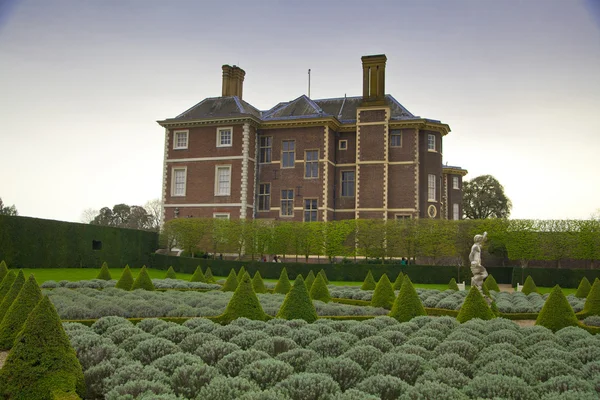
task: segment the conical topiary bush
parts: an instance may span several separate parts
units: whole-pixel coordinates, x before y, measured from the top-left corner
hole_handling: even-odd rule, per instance
[[[176,273],[172,266],[170,266],[166,274],[165,279],[177,279]]]
[[[237,274],[236,274],[234,269],[231,269],[229,274],[221,290],[227,292],[227,291],[231,291],[232,292],[236,290],[238,285]]]
[[[403,283],[398,296],[395,300],[391,310],[389,316],[394,318],[401,322],[406,322],[415,317],[427,315],[425,310],[419,297],[409,277],[405,276],[403,280]]]
[[[587,298],[588,295],[592,287],[588,279],[584,276],[581,280],[577,289],[575,296],[579,298]]]
[[[365,278],[361,287],[361,290],[374,290],[376,286],[376,283],[372,274],[370,270],[369,270]]]
[[[391,309],[396,298],[394,290],[392,285],[389,279],[385,273],[381,277],[376,286],[371,301],[370,305],[374,307],[382,307],[386,309]]]
[[[0,320],[1,322],[6,313],[18,295],[23,286],[25,282],[24,273],[20,270],[12,285],[0,304]]]
[[[328,288],[321,274],[317,274],[316,278],[313,283],[311,289],[309,293],[311,299],[315,300],[319,300],[327,303],[331,301],[331,296],[329,292]]]
[[[254,291],[250,276],[245,272],[225,310],[224,314],[219,317],[220,322],[228,323],[238,318],[244,317],[253,320],[259,320],[263,321],[268,319]]]
[[[481,292],[483,295],[484,296],[488,298],[491,298],[491,296],[487,286],[484,284],[482,284]]]
[[[555,332],[565,327],[578,325],[578,320],[573,310],[558,284],[552,290],[545,303],[536,320],[536,325],[543,326]]]
[[[404,275],[401,271],[396,278],[393,285],[394,290],[400,290],[403,282],[404,276]]]
[[[244,266],[242,266],[239,271],[236,277],[237,277],[238,282],[241,282],[241,280],[243,276],[244,273],[246,273],[246,270]]]
[[[0,284],[0,303],[1,305],[3,299],[9,291],[17,276],[17,274],[12,270],[9,271],[9,272],[4,278]]]
[[[266,293],[267,291],[263,280],[261,275],[259,271],[257,270],[254,275],[252,279],[252,283],[255,293]]]
[[[458,314],[457,319],[461,324],[469,320],[476,318],[484,320],[489,320],[495,318],[495,316],[491,309],[488,305],[482,294],[475,286],[472,286]]]
[[[583,314],[587,316],[600,315],[600,279],[596,278],[586,299],[583,310]]]
[[[0,350],[9,350],[13,345],[14,340],[24,324],[29,314],[35,307],[42,298],[42,293],[32,273],[25,283],[16,298],[8,309],[0,324]]]
[[[298,274],[291,289],[286,296],[282,305],[277,314],[276,318],[280,318],[288,320],[297,319],[302,319],[310,323],[311,323],[317,320],[317,315],[316,310],[307,290],[302,275]]]
[[[108,280],[107,281],[112,279],[108,266],[106,262],[103,262],[103,263],[97,276],[96,279],[104,280]]]
[[[522,288],[522,292],[527,295],[531,293],[538,292],[537,286],[536,286],[534,281],[533,280],[529,274],[526,279]]]
[[[310,294],[310,291],[315,279],[316,279],[315,276],[314,272],[311,270],[310,270],[305,280],[305,284]]]
[[[459,288],[455,279],[456,278],[452,278],[449,283],[448,286],[448,287],[450,290],[459,291]]]
[[[9,353],[4,366],[0,371],[0,386],[3,398],[18,399],[73,399],[77,396],[84,398],[86,389],[82,368],[63,328],[59,316],[46,295],[29,314],[15,341],[12,349]]]
[[[204,275],[207,283],[214,283],[216,282],[211,270],[210,266],[208,266]]]
[[[190,282],[206,282],[206,278],[202,270],[201,266],[198,266],[195,271],[190,280]]]
[[[291,284],[289,280],[286,268],[284,267],[281,272],[280,277],[275,287],[274,292],[275,293],[283,294],[287,294],[290,290],[291,286]]]
[[[140,271],[138,275],[132,285],[132,290],[141,289],[150,291],[154,291],[155,288],[149,276],[145,266],[143,266]]]
[[[500,292],[500,289],[495,279],[492,274],[489,274],[487,278],[485,279],[484,284],[487,288],[488,290],[492,290],[498,292]]]
[[[325,282],[326,285],[329,285],[330,283],[326,274],[324,270],[325,269],[321,269],[318,274],[320,274]]]
[[[117,283],[115,287],[120,289],[127,290],[127,291],[131,290],[134,282],[134,280],[133,276],[129,267],[129,265],[126,265],[120,278]]]
[[[8,273],[8,268],[4,260],[3,259],[0,263],[0,283]]]

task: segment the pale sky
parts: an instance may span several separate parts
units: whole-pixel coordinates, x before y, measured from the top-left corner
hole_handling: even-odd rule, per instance
[[[307,71],[310,67],[312,99],[362,94],[361,55],[387,54],[386,90],[415,115],[441,120],[453,130],[444,140],[444,161],[468,169],[467,180],[488,173],[500,180],[514,205],[511,218],[588,218],[600,205],[600,9],[597,0],[451,0],[305,1],[23,0],[0,0],[0,196],[7,205],[15,204],[20,215],[78,222],[83,210],[123,203],[137,206],[161,195],[164,130],[155,121],[175,116],[203,99],[221,95],[221,64],[237,64],[245,70],[244,99],[260,109],[267,109],[279,102],[293,99],[307,92]]]

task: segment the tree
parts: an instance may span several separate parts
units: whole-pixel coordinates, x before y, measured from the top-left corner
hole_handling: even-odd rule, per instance
[[[149,229],[149,225],[150,217],[144,208],[139,206],[131,206],[124,204],[117,204],[111,209],[107,207],[103,207],[98,214],[90,223],[92,224],[116,227],[136,229]]]
[[[91,224],[94,219],[98,216],[99,212],[99,210],[94,209],[90,208],[86,208],[82,213],[80,217],[80,222],[83,223],[87,224]]]
[[[512,203],[505,193],[502,185],[492,175],[482,175],[471,180],[463,182],[463,206],[465,217],[469,219],[506,218],[511,214]]]
[[[154,231],[159,231],[161,227],[162,213],[162,203],[160,199],[152,199],[147,202],[143,207],[148,215],[147,228]]]
[[[18,212],[15,206],[14,205],[10,206],[4,206],[2,199],[0,197],[0,215],[18,216]]]

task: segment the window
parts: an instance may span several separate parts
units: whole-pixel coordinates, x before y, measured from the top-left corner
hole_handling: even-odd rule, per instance
[[[272,139],[271,135],[266,137],[260,137],[259,162],[262,163],[270,163],[272,159]]]
[[[172,173],[172,196],[185,196],[186,190],[186,176],[187,168],[173,168]]]
[[[231,147],[232,145],[232,128],[217,128],[217,147]]]
[[[411,215],[409,214],[395,214],[395,219],[401,221],[407,220],[411,219]]]
[[[318,178],[318,150],[306,150],[305,153],[305,178]]]
[[[348,141],[346,140],[340,140],[339,143],[339,150],[347,150],[348,146]]]
[[[295,140],[284,140],[282,143],[282,168],[293,168],[295,164]]]
[[[390,146],[393,147],[401,147],[402,145],[402,138],[401,131],[391,131],[390,138]]]
[[[431,201],[436,201],[436,176],[432,174],[428,174],[428,200]]]
[[[229,220],[230,218],[230,213],[213,213],[213,217],[214,219],[218,219]]]
[[[231,187],[231,166],[215,166],[215,196],[229,196]]]
[[[270,183],[267,183],[263,184],[259,184],[258,206],[258,210],[261,211],[269,211],[270,209],[270,191],[271,187]]]
[[[459,210],[459,205],[458,203],[454,203],[453,206],[453,218],[454,220],[458,220],[460,219]]]
[[[92,249],[95,250],[102,250],[102,241],[100,241],[92,240]]]
[[[430,151],[434,151],[436,150],[435,135],[431,134],[428,134],[428,150]]]
[[[293,189],[281,190],[281,203],[280,216],[293,216],[293,203],[294,193]]]
[[[317,199],[305,199],[304,202],[305,203],[304,208],[304,221],[307,222],[316,222],[317,220]]]
[[[459,189],[459,178],[455,176],[456,177],[452,177],[453,183],[453,189]]]
[[[346,197],[353,197],[355,194],[355,171],[342,171],[342,191],[341,196]]]
[[[188,147],[188,136],[189,132],[187,131],[175,131],[174,134],[173,145],[173,149],[187,149]]]

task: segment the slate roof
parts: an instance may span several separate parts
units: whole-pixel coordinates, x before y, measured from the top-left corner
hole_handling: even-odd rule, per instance
[[[225,118],[249,116],[253,116],[259,118],[261,117],[261,112],[253,106],[234,95],[229,97],[221,97],[207,98],[174,118],[168,119],[165,122],[205,119]]]

